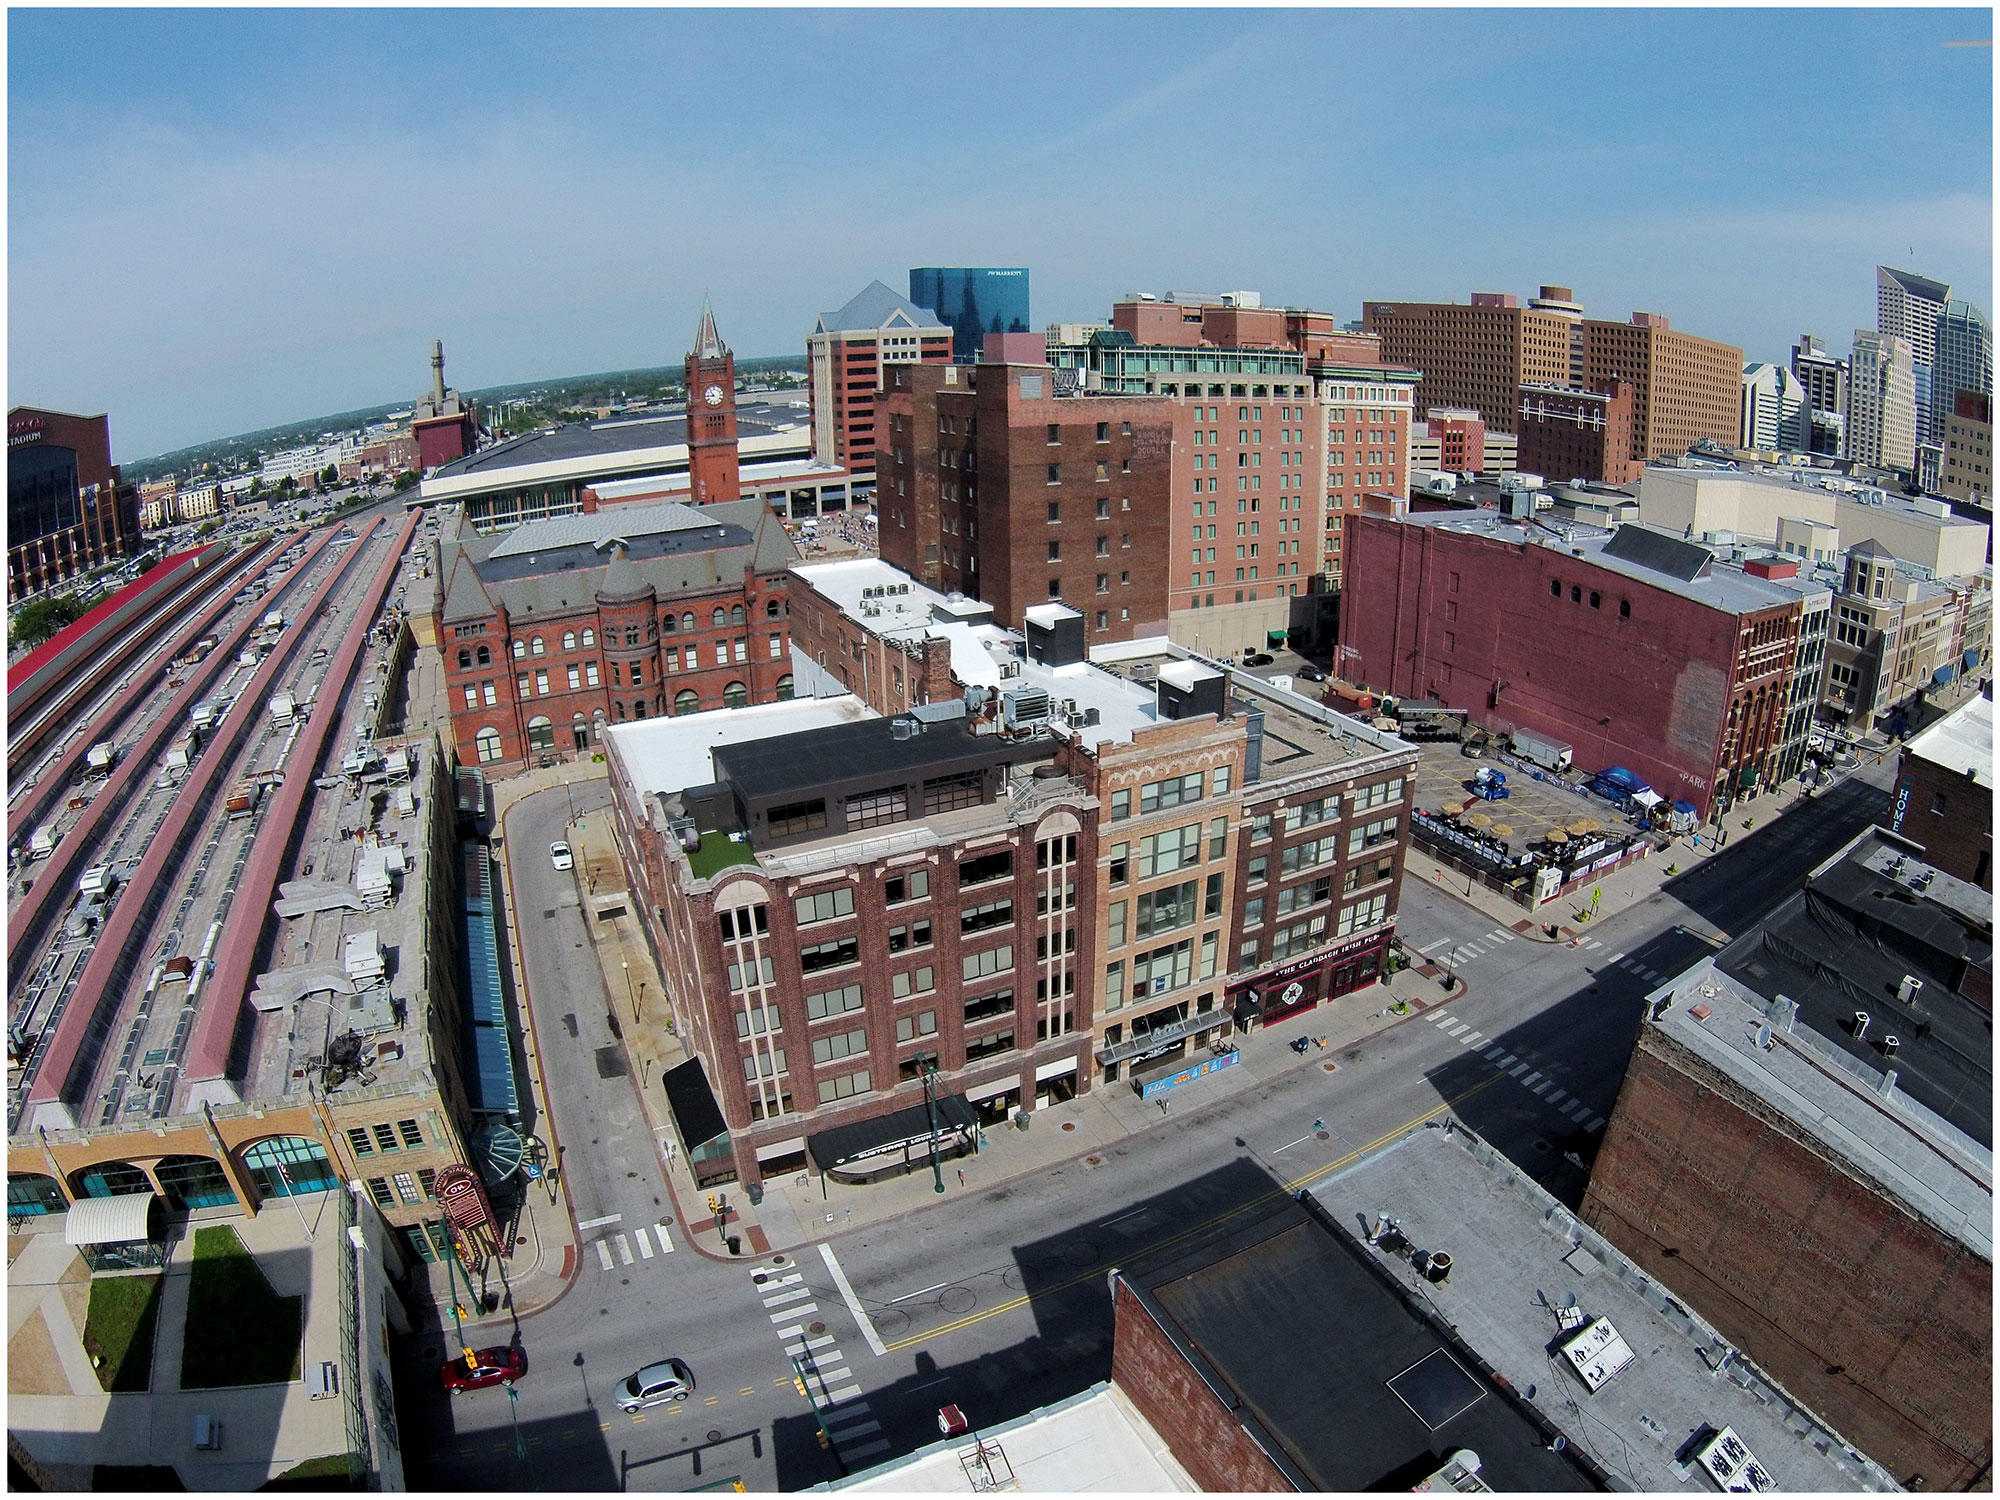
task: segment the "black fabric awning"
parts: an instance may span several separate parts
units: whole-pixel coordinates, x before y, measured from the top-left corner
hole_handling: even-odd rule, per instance
[[[692,1059],[663,1073],[662,1085],[686,1150],[693,1152],[711,1140],[727,1133],[726,1122],[716,1101],[699,1057]]]
[[[885,1154],[928,1139],[932,1131],[928,1107],[920,1103],[897,1111],[829,1129],[807,1137],[808,1150],[816,1167],[824,1173],[869,1157]],[[936,1101],[936,1124],[940,1134],[956,1129],[971,1130],[978,1127],[978,1116],[962,1094],[940,1096]]]

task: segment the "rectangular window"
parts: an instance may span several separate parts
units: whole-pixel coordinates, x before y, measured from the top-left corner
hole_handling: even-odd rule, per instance
[[[961,912],[961,934],[969,934],[1012,925],[1013,919],[1013,903],[1010,898],[966,909]]]
[[[1015,1005],[1014,991],[1010,988],[988,995],[967,1000],[964,1007],[964,1021],[970,1024],[1013,1012]]]
[[[751,963],[739,964],[733,963],[727,964],[727,983],[731,992],[739,992],[753,985],[770,986],[774,981],[774,970],[772,957],[764,956]]]
[[[1056,864],[1072,862],[1076,859],[1076,835],[1071,834],[1064,837],[1040,842],[1037,846],[1037,870],[1045,870]]]
[[[1173,886],[1142,894],[1134,899],[1135,917],[1135,935],[1141,938],[1165,933],[1193,923],[1196,919],[1199,881],[1187,881]]]
[[[754,1035],[767,1035],[781,1028],[781,1019],[777,1005],[764,1006],[750,1006],[736,1012],[735,1019],[739,1040],[745,1040]]]
[[[759,904],[719,913],[719,928],[725,940],[748,940],[754,935],[768,934],[768,906]]]
[[[979,1059],[1012,1051],[1017,1044],[1012,1030],[1002,1030],[991,1035],[967,1042],[965,1052],[968,1064]]]
[[[374,1154],[374,1148],[367,1130],[362,1127],[354,1127],[347,1130],[352,1149],[357,1156],[368,1156]]]
[[[997,948],[964,955],[962,959],[962,979],[967,982],[990,975],[1008,971],[1013,967],[1014,955],[1012,944],[1008,944]]]
[[[852,915],[854,910],[852,886],[842,886],[832,890],[798,897],[795,902],[796,918],[799,926]]]
[[[893,925],[888,931],[888,951],[892,953],[903,952],[910,948],[928,946],[932,940],[932,924],[927,918],[913,923]]]
[[[376,1123],[372,1128],[378,1149],[384,1153],[398,1151],[400,1147],[393,1126],[387,1123]]]
[[[1112,821],[1120,821],[1130,817],[1131,792],[1128,788],[1112,792],[1111,817]]]
[[[888,878],[884,883],[885,903],[892,905],[926,898],[929,893],[928,870],[917,869],[900,876]],[[927,934],[927,924],[919,924],[925,926]]]
[[[414,1119],[402,1119],[397,1122],[397,1128],[404,1146],[414,1148],[424,1145],[424,1138],[418,1122]]]
[[[773,634],[768,636],[768,654],[772,660],[780,659],[783,654],[782,635]]]
[[[809,1021],[817,1021],[860,1010],[863,1006],[863,992],[860,984],[850,984],[837,989],[808,995],[805,1002]]]
[[[1107,921],[1107,947],[1115,950],[1123,946],[1127,940],[1127,919],[1128,903],[1120,901],[1112,904],[1109,910]]]
[[[1142,816],[1161,810],[1200,800],[1202,796],[1204,778],[1202,772],[1196,771],[1180,777],[1147,784],[1141,789],[1140,812]]]
[[[753,1082],[759,1078],[769,1078],[787,1071],[786,1051],[782,1048],[762,1049],[742,1059],[745,1080]]]
[[[864,1028],[815,1039],[812,1044],[814,1063],[818,1065],[856,1055],[865,1055],[867,1051],[867,1034]]]
[[[915,994],[932,992],[935,988],[935,969],[929,965],[914,970],[895,974],[892,978],[892,993],[896,999],[905,999]]]
[[[825,829],[828,825],[826,803],[823,797],[794,803],[777,805],[768,810],[767,825],[772,837],[785,837]]]
[[[845,800],[845,824],[850,831],[905,821],[909,817],[905,789],[899,787],[860,794]]]
[[[967,887],[1009,877],[1012,873],[1012,850],[1002,849],[992,853],[961,861],[959,867],[959,879],[961,887]]]
[[[489,681],[482,684],[483,700],[485,706],[497,706],[497,700],[496,683]]]
[[[929,816],[958,809],[980,806],[983,800],[984,774],[975,770],[924,780],[922,787],[925,815]]]
[[[394,1177],[395,1188],[400,1201],[405,1204],[415,1204],[422,1201],[422,1196],[419,1192],[414,1177],[408,1173],[397,1173]]]
[[[866,1069],[821,1082],[819,1093],[822,1102],[834,1101],[871,1092],[871,1071]]]
[[[585,663],[585,675],[586,685],[593,688],[600,685],[600,677],[598,664],[594,662]]]
[[[1336,935],[1343,937],[1379,924],[1384,920],[1386,913],[1387,892],[1357,903],[1342,909]]]
[[[937,1029],[936,1011],[926,1011],[911,1017],[901,1017],[896,1020],[896,1035],[898,1044],[936,1035]]]
[[[1353,828],[1350,833],[1348,844],[1349,856],[1359,853],[1365,848],[1381,843],[1391,841],[1396,837],[1398,820],[1393,817]]]
[[[1112,1011],[1122,1007],[1125,996],[1125,982],[1124,965],[1122,960],[1116,960],[1107,965],[1104,990],[1106,1011]]]
[[[1134,1000],[1163,993],[1193,982],[1193,939],[1184,939],[1174,944],[1155,949],[1139,956],[1131,966],[1131,988]]]
[[[802,946],[800,952],[800,965],[802,972],[812,973],[859,962],[858,938],[848,937],[814,945]]]
[[[393,1206],[395,1201],[386,1178],[372,1177],[367,1179],[370,1192],[377,1206],[385,1208]]]
[[[573,691],[581,688],[581,672],[579,667],[572,665],[567,668],[568,686]]]

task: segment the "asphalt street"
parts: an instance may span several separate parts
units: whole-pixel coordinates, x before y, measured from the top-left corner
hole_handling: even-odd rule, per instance
[[[437,1393],[438,1329],[410,1341],[403,1408],[412,1487],[532,1489],[798,1489],[870,1465],[936,1440],[936,1408],[953,1401],[978,1425],[994,1425],[1109,1377],[1112,1268],[1276,1193],[1295,1189],[1358,1152],[1447,1110],[1573,1204],[1622,1079],[1646,992],[1794,891],[1801,878],[1881,812],[1890,767],[1852,778],[1751,839],[1742,838],[1743,808],[1727,822],[1734,844],[1646,901],[1588,926],[1582,946],[1534,942],[1415,878],[1405,883],[1399,926],[1407,947],[1455,957],[1463,994],[1332,1058],[1310,1055],[1276,1082],[1202,1106],[1196,1094],[1157,1126],[1101,1153],[985,1189],[951,1190],[935,1208],[834,1236],[792,1258],[712,1262],[689,1251],[672,1214],[582,927],[573,882],[531,855],[559,836],[571,813],[563,793],[542,793],[518,805],[510,821],[529,993],[585,1251],[575,1285],[558,1303],[518,1325],[531,1365],[514,1405],[501,1389],[446,1399]],[[612,1387],[635,1367],[672,1353],[693,1366],[700,1388],[687,1404],[627,1416],[614,1407]],[[604,803],[602,782],[573,788],[576,810]],[[834,1454],[822,1450],[815,1407],[826,1410]]]

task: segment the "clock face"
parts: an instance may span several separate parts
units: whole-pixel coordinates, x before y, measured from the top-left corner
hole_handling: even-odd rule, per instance
[[[719,385],[711,384],[704,390],[703,399],[710,407],[719,406],[722,402],[724,393]]]

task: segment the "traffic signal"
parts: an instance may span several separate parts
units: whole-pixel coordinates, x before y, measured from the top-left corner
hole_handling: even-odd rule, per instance
[[[831,1444],[828,1435],[823,1429],[818,1434],[818,1441],[823,1450],[831,1450]]]
[[[793,1382],[800,1397],[805,1398],[807,1394],[806,1384],[802,1378],[795,1376]]]

